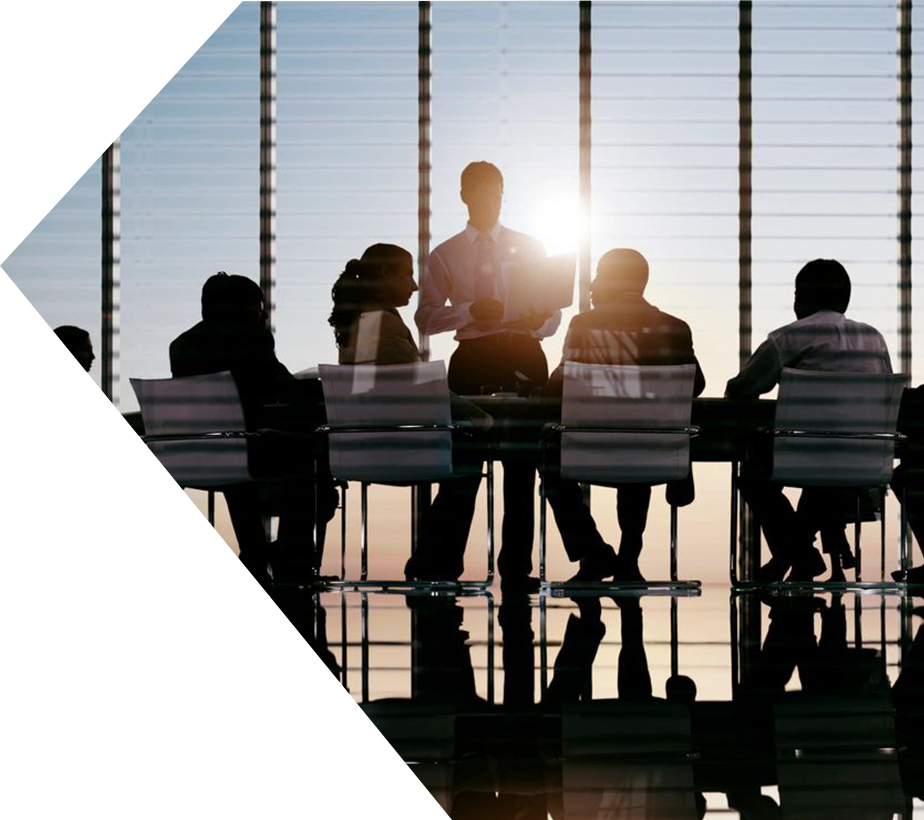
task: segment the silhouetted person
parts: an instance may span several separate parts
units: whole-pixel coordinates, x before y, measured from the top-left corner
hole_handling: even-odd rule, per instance
[[[644,297],[649,275],[648,263],[643,255],[632,249],[613,249],[600,258],[591,291],[594,308],[573,318],[565,341],[562,364],[552,373],[546,392],[555,401],[561,401],[564,362],[569,361],[591,364],[654,366],[696,364],[694,395],[699,395],[705,387],[704,376],[694,353],[690,328],[685,322],[652,306]],[[569,559],[582,562],[574,581],[598,581],[613,575],[620,581],[644,582],[638,565],[651,495],[651,484],[620,484],[617,493],[617,512],[621,533],[618,561],[612,548],[601,539],[577,482],[556,478],[554,467],[546,481],[546,492],[555,515]],[[693,496],[692,473],[686,481],[668,485],[668,501],[679,505],[691,503]]]
[[[267,326],[262,291],[255,281],[242,276],[219,273],[207,279],[202,290],[202,320],[170,344],[170,363],[174,378],[230,371],[237,385],[249,430],[271,428],[247,451],[251,473],[257,478],[275,479],[272,484],[258,489],[251,485],[225,490],[229,511],[241,551],[241,560],[260,581],[265,580],[268,555],[262,512],[267,503],[280,511],[279,542],[277,546],[277,563],[302,564],[301,571],[310,573],[316,557],[311,556],[314,522],[313,445],[307,434],[324,421],[320,390],[315,382],[298,380],[276,359],[274,338]],[[322,524],[329,520],[336,504],[336,492],[327,478],[322,487]],[[292,407],[288,416],[274,412],[272,406],[282,403]]]
[[[892,372],[886,341],[875,328],[845,317],[851,294],[850,278],[842,265],[834,260],[816,259],[806,264],[796,277],[794,307],[797,320],[771,332],[750,358],[739,374],[728,382],[725,395],[735,400],[753,400],[777,386],[784,367],[808,370],[886,374]],[[759,581],[768,582],[782,580],[790,571],[789,580],[809,580],[825,571],[825,562],[813,546],[815,532],[821,531],[825,550],[831,554],[833,566],[851,562],[852,558],[845,534],[840,491],[811,487],[809,508],[800,520],[785,496],[781,485],[769,482],[769,457],[759,455],[745,464],[740,484],[741,492],[763,530],[772,558],[758,572]]]
[[[560,314],[530,315],[513,322],[503,322],[506,289],[503,266],[509,263],[524,263],[544,257],[544,250],[537,240],[502,226],[499,220],[504,189],[503,176],[497,167],[488,162],[473,162],[462,171],[460,195],[468,210],[469,220],[465,230],[437,246],[431,253],[429,269],[421,290],[415,320],[420,332],[430,335],[454,330],[458,346],[449,363],[449,388],[459,395],[477,395],[486,390],[515,391],[525,381],[542,386],[549,371],[540,340],[554,333],[560,322]],[[534,523],[535,465],[527,459],[507,459],[504,463],[504,517],[498,566],[504,589],[538,589],[538,579],[531,578]],[[446,550],[445,567],[450,574],[459,569],[462,559]]]
[[[891,486],[900,502],[904,504],[907,520],[920,550],[924,553],[924,385],[904,390],[897,428],[908,437],[901,450],[901,463],[894,472]],[[906,574],[900,569],[892,573],[894,579],[916,586],[924,585],[924,565],[909,569]]]
[[[329,322],[334,329],[341,365],[372,364],[381,366],[411,364],[421,361],[419,350],[411,332],[404,323],[397,309],[406,305],[417,288],[413,275],[413,260],[409,252],[392,244],[375,244],[366,249],[360,259],[350,260],[334,285],[332,295],[334,305]],[[409,578],[422,577],[433,580],[454,580],[462,574],[464,553],[476,502],[483,459],[477,442],[466,436],[457,436],[454,441],[453,459],[455,471],[465,476],[441,483],[437,497],[424,516],[417,552],[407,563],[405,573]],[[452,393],[450,398],[453,421],[471,424],[476,430],[484,432],[491,428],[492,418],[477,407]]]
[[[328,323],[334,328],[339,364],[374,364],[379,365],[406,364],[420,361],[420,354],[413,336],[396,309],[407,305],[418,288],[413,275],[413,259],[409,252],[397,246],[379,243],[367,248],[360,259],[350,260],[334,285],[332,295],[334,306]]]
[[[64,325],[53,329],[56,335],[83,368],[88,373],[96,357],[94,352],[90,335],[86,330],[75,326]]]

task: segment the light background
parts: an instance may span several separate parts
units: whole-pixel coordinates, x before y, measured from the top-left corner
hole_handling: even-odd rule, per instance
[[[637,246],[651,261],[650,301],[688,321],[707,380],[706,396],[719,396],[737,368],[737,3],[604,3],[593,5],[593,259],[612,246]],[[894,3],[858,2],[757,3],[754,12],[754,343],[791,318],[792,279],[803,262],[820,255],[843,259],[855,282],[851,315],[883,330],[897,365],[897,59]],[[417,4],[395,3],[281,3],[278,8],[277,343],[280,359],[294,371],[337,358],[329,326],[329,288],[346,261],[375,241],[393,241],[416,253],[417,119]],[[127,378],[168,375],[168,342],[197,320],[200,284],[217,269],[257,276],[259,7],[244,2],[123,132],[122,347],[120,407],[136,407]],[[570,249],[577,241],[578,3],[438,3],[433,4],[433,244],[461,229],[466,215],[457,194],[459,170],[472,158],[492,159],[506,177],[505,223],[538,236],[551,253]],[[51,325],[66,322],[98,328],[99,166],[97,161],[3,266]],[[696,465],[698,501],[681,513],[682,574],[718,582],[726,576],[728,465]],[[409,502],[405,490],[373,490],[374,572],[397,576],[408,552]],[[642,569],[654,577],[666,571],[667,507],[656,490]],[[594,512],[607,540],[617,540],[611,491],[594,490]],[[482,573],[483,508],[480,504],[469,553],[469,575]],[[569,315],[544,347],[551,366],[557,364]],[[432,357],[448,359],[454,346],[449,333],[432,338]],[[551,572],[557,577],[570,573],[553,534]],[[224,514],[219,532],[234,542]],[[413,305],[402,312],[411,327]]]

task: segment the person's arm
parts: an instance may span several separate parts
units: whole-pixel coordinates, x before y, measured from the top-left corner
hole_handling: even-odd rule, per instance
[[[704,391],[706,384],[704,373],[700,364],[695,354],[692,341],[692,333],[688,325],[684,324],[684,339],[687,356],[687,363],[691,363],[696,365],[693,395],[696,397],[700,396]]]
[[[562,315],[561,310],[555,310],[552,314],[535,332],[538,338],[545,338],[554,334],[560,326]]]
[[[726,396],[731,399],[755,399],[760,395],[772,389],[779,382],[782,366],[778,349],[776,345],[771,339],[766,339],[753,354],[737,376],[728,381],[726,389]]]
[[[431,253],[428,274],[422,284],[418,298],[418,307],[415,313],[415,323],[422,334],[430,335],[447,331],[453,331],[472,323],[473,319],[470,310],[472,302],[455,305],[445,305],[451,293],[451,278],[445,263],[439,254]]]

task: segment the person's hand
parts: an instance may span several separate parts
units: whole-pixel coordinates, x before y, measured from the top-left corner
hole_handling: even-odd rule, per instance
[[[501,302],[492,298],[481,298],[472,303],[470,310],[470,314],[475,321],[482,322],[492,322],[499,321],[502,317],[504,312],[504,308]]]
[[[539,329],[552,315],[551,311],[545,311],[541,313],[532,311],[513,321],[504,323],[504,328],[511,330],[524,330],[535,331]]]

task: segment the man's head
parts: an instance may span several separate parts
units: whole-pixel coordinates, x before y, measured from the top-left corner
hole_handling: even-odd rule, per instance
[[[85,370],[89,372],[95,357],[91,339],[87,330],[74,326],[67,325],[54,328],[54,333]]]
[[[202,289],[201,300],[202,320],[225,324],[249,326],[265,326],[266,314],[264,308],[263,292],[258,284],[247,277],[220,272],[208,278]]]
[[[490,162],[479,161],[468,164],[461,174],[460,197],[469,210],[469,221],[480,230],[490,230],[498,220],[500,215],[504,186],[503,177],[499,169]]]
[[[804,318],[822,310],[829,310],[844,314],[849,304],[851,293],[851,282],[847,272],[841,263],[831,259],[816,259],[806,264],[797,275],[795,282],[794,310],[798,319]]]
[[[649,270],[647,261],[641,253],[632,249],[612,249],[602,256],[598,263],[596,276],[591,285],[592,296],[595,304],[601,304],[628,293],[643,294],[648,281]]]

